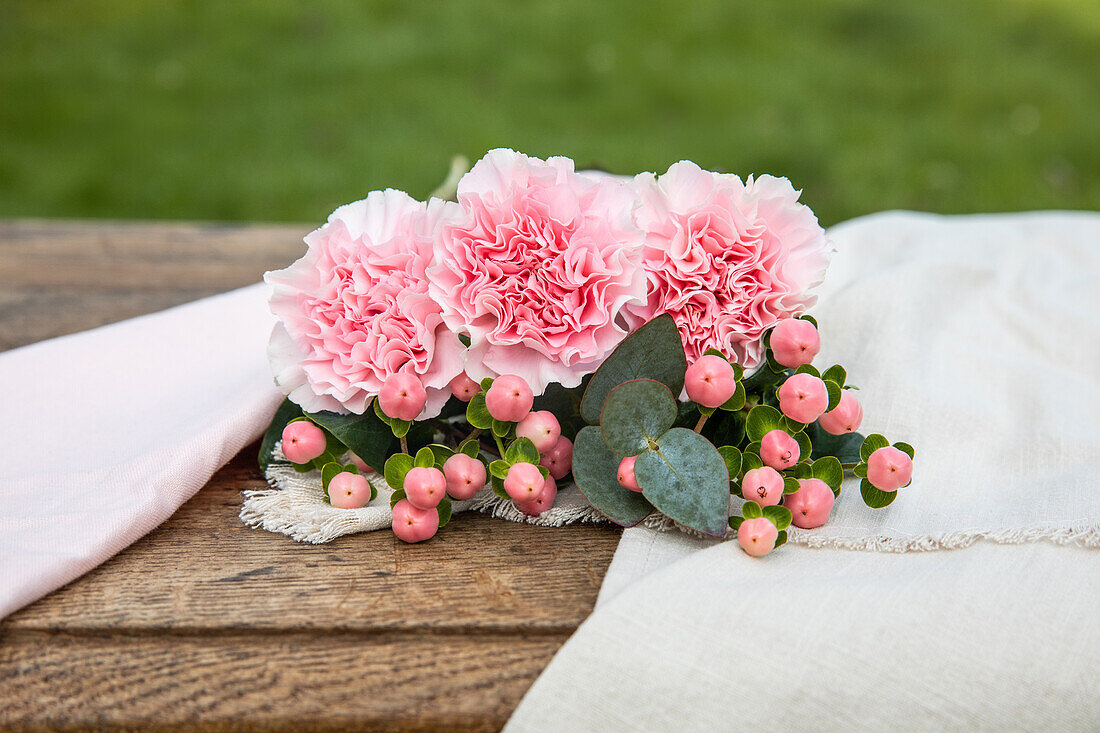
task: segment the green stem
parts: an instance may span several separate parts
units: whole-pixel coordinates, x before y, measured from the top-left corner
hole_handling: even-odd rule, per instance
[[[476,440],[483,430],[479,428],[473,428],[470,433],[465,440]]]
[[[700,418],[695,427],[693,431],[700,434],[703,427],[708,419],[709,415],[705,413],[702,413]]]
[[[493,433],[493,437],[497,447],[499,453],[499,457],[503,459],[505,454],[505,449],[500,437]]]
[[[463,156],[456,156],[452,158],[450,170],[446,179],[429,196],[446,200],[454,200],[457,192],[458,183],[463,176],[470,168],[468,159]]]
[[[399,438],[401,450],[403,453],[408,454],[408,446],[406,436],[403,435]]]

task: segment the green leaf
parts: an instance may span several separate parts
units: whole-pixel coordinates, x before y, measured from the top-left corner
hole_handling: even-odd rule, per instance
[[[383,475],[388,485],[395,490],[399,490],[403,489],[403,482],[407,473],[414,467],[414,462],[412,457],[407,454],[401,453],[394,453],[385,463]]]
[[[861,482],[861,494],[864,501],[867,506],[873,508],[884,508],[893,502],[897,495],[898,491],[886,492],[878,489],[872,485],[868,479],[863,478]]]
[[[791,511],[786,507],[779,505],[772,505],[763,508],[762,512],[764,517],[768,519],[776,526],[778,530],[784,530],[790,526],[792,518]]]
[[[828,379],[824,380],[828,395],[828,402],[827,411],[835,409],[839,404],[841,400],[843,392],[841,386],[834,381]]]
[[[394,437],[388,426],[370,411],[362,415],[323,412],[311,413],[309,417],[345,445],[370,467],[376,471],[385,465],[386,457],[392,452],[395,442]]]
[[[504,487],[502,478],[495,476],[491,476],[490,479],[491,488],[496,495],[507,500],[511,498],[507,493]]]
[[[451,520],[453,508],[452,503],[448,498],[444,497],[437,506],[437,510],[439,518],[438,527],[441,529]]]
[[[789,434],[793,435],[804,430],[805,426],[804,424],[786,416],[783,416],[783,427]]]
[[[727,445],[719,447],[718,450],[725,462],[730,480],[734,480],[741,475],[741,471],[743,459],[741,451],[736,447]]]
[[[775,549],[786,543],[788,539],[788,532],[784,530],[780,530],[778,534],[775,545]]]
[[[342,465],[342,471],[352,473],[359,475],[360,471],[356,465],[352,463]]]
[[[800,454],[800,461],[809,461],[812,454],[812,444],[807,434],[801,431],[796,433],[791,436],[795,439],[799,446]]]
[[[402,489],[398,489],[393,492],[390,497],[390,505],[391,511],[398,501],[406,498],[406,492]],[[373,492],[372,494],[372,500],[374,497]]]
[[[578,433],[575,441],[572,471],[578,488],[592,506],[617,525],[633,527],[653,511],[653,507],[642,494],[628,490],[619,484],[616,477],[621,459],[609,450],[602,437],[599,426],[586,426]]]
[[[889,442],[882,434],[871,434],[866,437],[862,444],[860,451],[860,456],[863,461],[867,461],[873,452],[881,448],[889,446]]]
[[[796,369],[794,373],[798,374],[802,373],[809,374],[816,377],[820,377],[821,375],[818,369],[811,364],[803,364]]]
[[[812,316],[808,314],[804,314],[800,316],[799,315],[799,319],[808,321],[813,324],[818,329],[818,323],[816,319]]]
[[[864,440],[864,436],[857,432],[847,433],[840,435],[832,435],[823,430],[817,422],[807,427],[807,433],[810,437],[813,447],[812,458],[819,458],[825,456],[836,456],[842,464],[851,464],[860,462],[860,448]]]
[[[322,486],[327,496],[328,486],[331,481],[337,474],[341,473],[343,469],[342,465],[336,462],[328,462],[323,465],[321,469]]]
[[[747,500],[742,506],[742,514],[745,519],[751,519],[763,517],[763,511],[759,504],[751,500]]]
[[[749,412],[746,423],[746,433],[751,441],[758,442],[769,432],[776,429],[786,429],[783,416],[776,408],[766,405],[758,405]]]
[[[482,392],[487,392],[492,385],[494,381],[494,379],[490,377],[486,377],[479,382]]]
[[[519,438],[511,443],[506,449],[504,459],[509,464],[513,464],[523,462],[535,464],[539,463],[540,455],[533,442],[527,438]]]
[[[712,347],[708,347],[704,352],[703,355],[712,355],[717,356],[729,362],[729,359],[724,353],[717,349]]]
[[[805,479],[812,478],[812,471],[808,462],[801,462],[795,466],[786,470],[787,475],[789,475],[797,479]]]
[[[458,452],[473,458],[477,458],[480,453],[480,443],[475,439],[467,439],[458,447]]]
[[[414,467],[429,468],[434,467],[435,463],[435,457],[430,447],[423,447],[414,456]]]
[[[426,447],[432,451],[434,462],[434,466],[442,471],[442,465],[456,452],[447,446],[439,444],[431,444]]]
[[[784,476],[783,480],[784,482],[784,487],[783,494],[792,494],[796,492],[800,489],[800,485],[798,479],[792,476]]]
[[[739,529],[740,525],[744,522],[744,518],[740,516],[731,516],[728,521],[729,527],[735,531]]]
[[[494,460],[489,465],[489,470],[490,474],[503,480],[506,478],[511,464],[504,460]]]
[[[414,423],[411,421],[407,421],[394,418],[390,420],[390,426],[395,437],[400,438],[407,435]]]
[[[673,395],[678,396],[683,388],[687,363],[678,330],[671,316],[664,314],[646,323],[623,340],[592,376],[581,402],[581,415],[588,424],[598,424],[604,403],[612,389],[625,382],[642,378],[651,379],[666,385]]]
[[[914,449],[910,444],[903,442],[897,442],[892,445],[896,448],[907,454],[911,459],[915,459],[915,453]]]
[[[483,430],[490,429],[493,424],[493,419],[487,408],[485,400],[485,396],[484,392],[479,392],[473,396],[467,406],[466,415],[467,422],[472,426]]]
[[[275,444],[280,440],[283,429],[293,420],[301,418],[302,412],[298,405],[285,398],[278,408],[262,439],[258,455],[258,462],[261,472],[265,472],[268,466],[273,461],[272,454]]]
[[[494,435],[502,438],[508,435],[512,428],[512,423],[495,419],[492,419],[491,427]]]
[[[603,439],[611,451],[621,456],[632,456],[638,454],[667,432],[675,421],[678,409],[676,399],[665,384],[651,379],[638,379],[623,383],[612,389],[605,400],[601,414],[600,423]]]
[[[861,462],[854,467],[853,470],[854,475],[860,478],[866,478],[867,476],[868,465],[864,462]]]
[[[839,488],[843,480],[843,468],[839,460],[835,457],[830,456],[818,459],[814,461],[811,467],[811,473],[813,478],[821,479],[831,488],[835,490]]]
[[[305,464],[291,464],[296,472],[301,473],[306,473],[315,469],[313,462]]]
[[[842,389],[845,385],[846,379],[846,370],[840,365],[833,365],[827,369],[822,373],[822,377],[824,380],[836,382]]]
[[[757,452],[753,452],[747,449],[743,454],[742,465],[743,472],[763,467],[764,465]],[[759,447],[757,443],[757,451],[758,451]]]
[[[747,395],[744,383],[738,382],[735,392],[727,401],[720,406],[720,409],[727,411],[735,412],[740,410],[745,406]]]
[[[672,428],[657,440],[658,450],[645,450],[635,462],[635,475],[645,497],[662,513],[683,525],[712,536],[724,536],[729,514],[729,477],[723,457],[711,443],[700,435],[686,428]]]

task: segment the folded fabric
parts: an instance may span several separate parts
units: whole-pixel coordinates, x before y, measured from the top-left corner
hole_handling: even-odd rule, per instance
[[[265,287],[257,285],[162,312],[0,354],[0,397],[5,415],[0,430],[0,618],[90,570],[155,528],[206,483],[213,473],[264,430],[282,397],[273,384],[266,358],[266,343],[274,320],[267,308]]]
[[[858,484],[849,480],[828,524],[812,531],[791,531],[791,545],[760,560],[743,555],[735,545],[636,528],[625,531],[602,588],[597,609],[552,661],[511,719],[508,730],[708,730],[738,727],[829,730],[1087,730],[1100,720],[1095,671],[1100,663],[1100,552],[1100,515],[1100,435],[1093,422],[1100,411],[1100,329],[1092,315],[1100,306],[1100,215],[1060,213],[959,217],[887,212],[846,223],[828,232],[839,248],[818,308],[824,343],[818,364],[848,363],[850,380],[868,402],[862,432],[881,432],[917,446],[914,480],[888,509],[871,512],[858,500]]]

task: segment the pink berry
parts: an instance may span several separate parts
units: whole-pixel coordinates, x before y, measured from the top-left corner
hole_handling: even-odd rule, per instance
[[[326,446],[326,439],[324,433],[318,426],[307,420],[297,420],[286,425],[282,433],[282,451],[286,458],[293,463],[300,464],[306,464],[324,453]]]
[[[392,511],[393,515],[392,528],[395,535],[400,539],[409,543],[424,541],[435,535],[439,526],[439,517],[438,512],[435,508],[423,509],[416,506],[406,499],[402,499],[395,504]]]
[[[443,470],[446,480],[446,492],[455,499],[470,499],[475,495],[485,486],[487,478],[485,464],[481,461],[461,453],[457,453],[444,461]]]
[[[795,368],[813,361],[820,349],[820,335],[813,323],[803,319],[787,319],[779,322],[771,332],[769,343],[776,361],[784,367]]]
[[[566,476],[571,470],[573,450],[573,442],[562,435],[550,450],[541,456],[539,464],[548,469],[552,477],[559,480]]]
[[[689,399],[705,407],[717,408],[731,398],[736,390],[735,372],[731,364],[724,358],[712,354],[702,356],[689,367],[685,374],[685,386]]]
[[[792,512],[792,522],[795,526],[806,529],[816,528],[824,524],[828,519],[835,500],[833,492],[823,480],[810,478],[812,479],[799,479],[799,491],[784,496],[783,503]]]
[[[503,422],[518,422],[524,419],[530,411],[533,404],[533,393],[530,387],[524,379],[515,375],[502,375],[494,380],[486,394],[486,406],[491,416]]]
[[[909,455],[899,449],[892,446],[887,446],[878,449],[872,453],[868,460],[867,467],[867,478],[873,486],[883,491],[891,492],[908,485],[911,481],[913,466],[912,460]]]
[[[642,490],[637,482],[634,471],[636,456],[629,456],[622,459],[618,468],[617,475],[617,480],[620,485],[632,491],[640,493]]]
[[[504,481],[504,488],[508,495],[517,503],[531,501],[539,497],[546,483],[538,466],[530,463],[521,462],[515,464],[510,467]]]
[[[752,469],[746,472],[741,482],[742,496],[747,500],[752,500],[762,506],[774,505],[779,504],[783,497],[784,479],[775,469],[769,466],[765,466],[760,468]]]
[[[826,412],[818,419],[818,423],[825,432],[835,435],[839,435],[856,431],[860,427],[863,417],[862,406],[851,392],[844,390],[839,403],[833,410]]]
[[[408,421],[415,420],[425,406],[427,397],[426,392],[419,378],[412,374],[406,373],[400,373],[389,376],[383,384],[378,398],[380,406],[384,414],[388,417]]]
[[[777,393],[781,412],[791,419],[801,423],[810,423],[816,420],[827,410],[829,401],[828,391],[823,380],[809,373],[792,374],[780,387]]]
[[[445,496],[447,488],[447,483],[444,473],[438,469],[426,467],[414,467],[407,472],[403,484],[403,488],[409,501],[415,506],[422,509],[434,509]]]
[[[531,412],[516,424],[516,438],[527,438],[531,440],[540,454],[550,450],[557,442],[561,434],[561,428],[558,420],[551,412],[543,410]]]
[[[371,496],[371,488],[366,478],[362,475],[349,472],[341,472],[332,478],[328,486],[328,492],[332,506],[343,509],[354,509],[364,507],[369,503]]]
[[[741,548],[749,555],[755,557],[766,555],[774,549],[778,536],[778,529],[769,519],[762,517],[746,519],[741,523],[737,533],[738,542]]]
[[[480,384],[472,379],[464,372],[463,372],[450,381],[449,387],[453,395],[460,400],[464,402],[469,402],[472,397],[481,391]]]
[[[536,516],[548,510],[552,507],[557,494],[557,489],[556,482],[552,476],[548,476],[545,481],[544,487],[541,494],[536,498],[530,501],[520,502],[516,502],[516,507],[522,512],[531,516]]]
[[[760,456],[764,464],[778,470],[782,470],[798,464],[800,457],[800,449],[797,441],[783,430],[777,429],[766,433],[761,441]]]

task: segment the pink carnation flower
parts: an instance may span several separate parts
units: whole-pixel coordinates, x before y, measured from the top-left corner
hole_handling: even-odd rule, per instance
[[[630,217],[637,200],[628,184],[610,177],[592,178],[575,173],[572,160],[560,157],[541,160],[500,148],[489,152],[460,182],[457,196],[464,216],[444,223],[436,243],[436,260],[428,272],[432,293],[442,306],[447,325],[456,332],[468,334],[471,341],[467,372],[476,379],[503,374],[519,375],[539,394],[553,381],[569,387],[578,385],[583,375],[592,372],[629,331],[620,314],[625,305],[644,303],[646,280],[640,265],[644,236]]]
[[[267,273],[265,279],[274,289],[269,303],[278,320],[269,344],[269,358],[279,387],[308,413],[323,410],[363,414],[388,376],[407,371],[421,379],[429,398],[422,418],[435,416],[450,396],[449,381],[463,371],[463,347],[457,336],[445,327],[440,308],[429,295],[425,271],[432,258],[432,233],[441,219],[454,211],[455,205],[433,200],[429,206],[414,200],[401,191],[390,189],[370,193],[366,199],[337,208],[323,227],[307,235],[308,253],[286,269]]]
[[[707,347],[717,348],[748,369],[757,367],[763,359],[762,337],[765,331],[781,320],[803,313],[817,301],[808,291],[823,281],[831,249],[813,211],[797,201],[799,194],[786,179],[766,175],[743,182],[738,176],[709,172],[686,160],[672,165],[664,175],[640,174],[633,182],[642,202],[635,219],[646,233],[645,264],[648,274],[648,299],[644,304],[627,307],[635,326],[667,311],[675,318],[690,364],[702,356]]]

